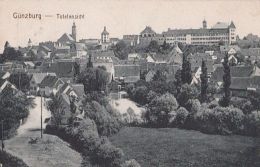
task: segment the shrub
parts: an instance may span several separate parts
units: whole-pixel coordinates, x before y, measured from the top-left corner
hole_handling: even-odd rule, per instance
[[[189,100],[188,100],[186,109],[190,112],[195,113],[199,111],[201,106],[200,101],[197,99],[191,99]]]
[[[178,106],[178,104],[175,98],[172,94],[167,93],[165,94],[160,96],[153,99],[148,105],[147,111],[145,116],[149,124],[159,127],[167,127],[168,125],[172,115],[175,115],[171,113],[174,112],[175,112]]]
[[[94,155],[96,156],[93,160],[95,161],[92,163],[97,163],[98,161],[98,165],[105,167],[119,167],[122,162],[123,152],[121,149],[117,148],[111,144],[107,138],[102,138],[100,142],[100,145],[96,148],[95,153]]]
[[[178,127],[183,127],[185,123],[186,119],[189,114],[189,113],[185,108],[181,107],[176,111],[176,116],[174,120],[173,124]]]
[[[246,114],[250,113],[253,109],[253,107],[250,101],[244,98],[234,97],[232,97],[230,103],[230,105],[232,105],[236,108],[238,108],[242,110],[244,114]]]
[[[28,167],[28,165],[27,165],[20,159],[4,151],[0,151],[0,164],[1,162],[3,166],[6,167]]]
[[[180,106],[185,107],[186,107],[189,100],[191,99],[195,99],[198,95],[198,91],[196,87],[186,84],[185,84],[183,85],[182,86],[180,92],[177,97],[178,102]]]
[[[231,107],[225,107],[227,108],[221,107],[217,107],[213,109],[203,109],[195,115],[195,121],[198,128],[203,132],[207,133],[224,134],[239,133],[243,130],[243,126],[244,116],[243,112],[239,109]]]
[[[258,111],[254,111],[250,114],[246,115],[245,122],[245,129],[243,134],[253,136],[260,136],[260,112]]]
[[[108,136],[118,132],[121,127],[121,125],[118,119],[108,112],[107,111],[105,107],[100,105],[98,102],[94,101],[92,101],[84,106],[85,113],[89,118],[94,120],[97,126],[98,131],[100,135],[104,136]]]
[[[141,167],[141,165],[134,159],[133,159],[126,161],[123,165],[122,163],[122,167]]]

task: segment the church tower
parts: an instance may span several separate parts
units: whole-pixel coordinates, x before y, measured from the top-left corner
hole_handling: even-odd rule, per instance
[[[28,47],[32,47],[32,42],[30,38],[29,37],[28,43]]]
[[[109,34],[107,30],[106,31],[106,27],[105,25],[103,32],[101,34],[101,42],[104,43],[109,43]]]
[[[75,22],[73,22],[72,31],[72,35],[71,33],[72,38],[76,41],[76,27]]]
[[[203,21],[203,29],[207,29],[207,23],[205,19]]]

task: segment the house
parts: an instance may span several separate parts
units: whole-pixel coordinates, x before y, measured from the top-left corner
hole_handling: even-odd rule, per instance
[[[116,64],[118,65],[114,65],[115,73],[116,74],[112,77],[116,80],[118,80],[124,82],[125,84],[134,83],[140,80],[140,65],[136,64]]]
[[[260,57],[260,48],[250,48],[246,49],[241,49],[241,56],[242,54],[245,58],[246,59],[250,60],[252,64],[257,61],[259,61]]]
[[[128,60],[131,61],[136,61],[140,59],[141,58],[139,53],[129,53],[128,56]]]
[[[3,79],[4,80],[9,78],[11,74],[9,73],[11,72],[1,72],[0,70],[0,79]]]
[[[248,91],[255,91],[260,92],[260,76],[254,76],[250,77],[232,77],[231,80],[230,90],[231,90],[233,96],[244,97],[246,97]]]
[[[152,70],[150,70],[145,76],[145,81],[148,82],[152,81],[153,78],[156,73],[156,71]]]
[[[256,76],[260,76],[260,70],[258,66],[254,65],[255,66],[230,66],[230,73],[232,78],[246,78]],[[210,81],[214,82],[218,84],[218,86],[221,86],[223,82],[224,69],[223,66],[220,66],[216,68],[216,69],[213,73],[211,79],[210,77]]]
[[[86,43],[81,43],[77,42],[77,43],[72,44],[71,53],[72,57],[75,58],[80,58],[87,57],[87,48],[85,44]]]
[[[52,76],[56,76],[56,74],[54,73],[32,73],[32,76],[30,82],[30,93],[35,94],[37,94],[40,89],[39,86],[43,79],[48,75]]]
[[[60,78],[70,78],[70,79],[74,77],[75,71],[75,60],[69,59],[59,59],[61,60],[57,60],[54,62],[46,62],[43,64],[42,65],[42,72],[54,73]]]
[[[220,46],[220,52],[223,53],[235,54],[241,51],[240,47],[237,45],[223,45],[225,46]]]
[[[5,90],[8,88],[11,88],[13,91],[13,93],[17,93],[18,91],[18,89],[14,86],[16,85],[14,85],[7,80],[5,79],[0,79],[0,94]]]
[[[82,84],[76,84],[68,83],[64,83],[60,89],[59,89],[57,93],[58,95],[65,94],[69,96],[73,96],[77,99],[81,99],[84,95],[85,93],[84,89],[84,85]]]
[[[52,95],[52,94],[55,95],[62,86],[64,83],[63,81],[56,76],[47,75],[47,77],[46,75],[40,84],[39,83],[40,93],[48,97]]]

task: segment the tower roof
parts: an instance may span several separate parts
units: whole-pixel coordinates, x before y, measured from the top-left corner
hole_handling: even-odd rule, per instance
[[[109,35],[108,31],[106,30],[106,26],[104,26],[104,31],[103,29],[102,35]]]
[[[29,37],[29,39],[28,43],[32,43],[31,39]]]
[[[232,20],[229,26],[229,28],[236,28],[233,22]]]
[[[154,30],[151,30],[153,29],[149,26],[145,26],[147,27],[140,33],[142,34],[146,33],[151,34],[156,34]]]
[[[73,22],[73,27],[76,27],[75,22]]]

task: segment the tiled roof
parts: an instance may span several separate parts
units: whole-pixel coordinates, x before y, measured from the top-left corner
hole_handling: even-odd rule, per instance
[[[166,32],[163,32],[163,36],[164,35],[168,36],[166,35],[176,36],[190,34],[202,34],[217,33],[227,33],[230,31],[227,29],[170,29]]]
[[[83,97],[83,96],[85,93],[84,89],[84,85],[82,84],[71,84],[71,86],[75,92],[79,97]]]
[[[157,33],[153,30],[152,29],[150,26],[146,26],[146,28],[139,34],[155,34]]]
[[[236,28],[233,22],[232,20],[229,26],[229,28]]]
[[[229,27],[229,24],[224,22],[218,22],[211,28],[216,29],[225,29]]]
[[[64,43],[76,41],[72,38],[72,36],[66,33],[64,33],[57,41],[57,42]]]
[[[246,90],[248,88],[254,88],[259,89],[260,87],[260,76],[255,76],[253,77],[232,77],[231,79],[231,83],[230,87],[231,89],[235,89]]]
[[[136,76],[140,76],[140,66],[135,64],[133,65],[128,65],[122,64],[124,65],[116,65],[114,66],[115,72],[115,76],[113,77],[125,77]]]
[[[55,87],[56,84],[58,80],[59,79],[55,76],[53,76],[47,75],[42,81],[40,84],[40,87],[43,88],[47,86],[48,87]]]
[[[54,73],[33,73],[32,76],[32,78],[34,78],[36,84],[40,84],[44,78],[48,75],[52,76],[56,76],[56,74]]]
[[[252,75],[253,70],[253,66],[231,66],[230,69],[231,77],[241,77],[245,78],[246,77],[250,77],[251,73]],[[211,80],[216,81],[223,81],[223,76],[224,72],[223,70],[223,66],[221,67],[217,67],[215,71],[214,71],[212,75]]]

